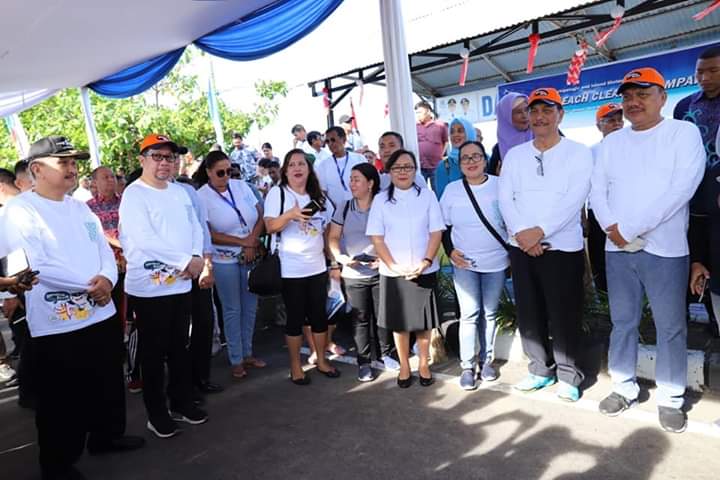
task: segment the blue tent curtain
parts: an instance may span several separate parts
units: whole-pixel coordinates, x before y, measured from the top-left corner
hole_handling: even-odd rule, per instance
[[[195,45],[203,51],[222,58],[239,61],[247,61],[261,58],[270,55],[287,47],[311,32],[319,25],[341,4],[343,0],[285,0],[273,4],[238,21],[232,23],[196,40]],[[113,98],[126,98],[143,92],[165,77],[178,61],[184,51],[184,47],[128,68],[90,84],[89,88],[102,95]]]

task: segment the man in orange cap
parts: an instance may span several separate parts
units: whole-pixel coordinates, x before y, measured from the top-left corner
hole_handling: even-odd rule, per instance
[[[687,420],[683,408],[687,374],[686,284],[689,272],[687,232],[688,204],[704,173],[705,154],[699,129],[688,122],[663,118],[661,111],[666,102],[665,81],[661,74],[652,68],[637,68],[626,74],[617,92],[622,96],[623,113],[632,125],[607,136],[599,146],[592,182],[591,202],[599,224],[607,232],[606,263],[612,329],[609,351],[609,368],[614,391],[598,405],[602,414],[617,416],[635,403],[639,392],[636,376],[639,325],[644,295],[649,299],[657,332],[656,397],[661,427],[667,431],[680,433],[686,429]]]
[[[602,228],[598,224],[592,209],[592,205],[588,203],[588,251],[593,278],[596,289],[607,293],[607,280],[605,266],[605,256],[604,252],[605,248],[606,236]],[[611,133],[622,128],[624,124],[621,104],[615,103],[610,103],[601,106],[596,113],[596,125],[598,129],[602,134],[604,138]],[[594,158],[601,143],[601,142],[591,146]]]
[[[525,353],[530,360],[528,376],[514,387],[522,391],[538,390],[559,381],[558,396],[565,401],[578,401],[584,376],[576,361],[579,342],[583,300],[584,242],[580,220],[580,212],[588,195],[593,164],[591,150],[585,146],[561,136],[559,128],[564,113],[562,98],[556,89],[542,87],[532,92],[528,99],[530,125],[535,139],[511,148],[505,155],[499,181],[499,207],[511,238],[510,258],[515,288],[519,328]]]

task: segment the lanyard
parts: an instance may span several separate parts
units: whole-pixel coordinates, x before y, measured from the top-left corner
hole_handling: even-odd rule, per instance
[[[240,222],[243,227],[247,227],[248,225],[239,209],[237,208],[236,204],[232,190],[228,184],[227,191],[229,192],[231,200],[229,200],[220,192],[211,185],[210,186],[220,197],[225,203],[232,207],[238,216]]]
[[[342,186],[345,191],[349,191],[345,183],[344,178],[344,174],[346,170],[346,168],[349,162],[349,154],[350,153],[346,152],[345,158],[345,162],[342,171],[341,171],[336,157],[333,154],[333,159],[335,163],[337,172],[339,176],[340,180]]]

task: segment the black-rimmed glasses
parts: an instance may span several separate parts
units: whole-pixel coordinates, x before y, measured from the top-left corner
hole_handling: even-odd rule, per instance
[[[544,176],[544,167],[543,162],[544,156],[544,152],[541,152],[540,155],[536,155],[535,158],[537,162],[537,167],[536,174],[540,176]]]
[[[177,156],[173,154],[167,155],[168,154],[150,153],[152,154],[147,154],[146,157],[150,157],[154,162],[160,163],[164,161],[168,163],[173,163],[177,160]]]
[[[468,155],[464,155],[460,157],[460,162],[463,163],[477,163],[486,159],[486,156],[481,152],[477,152]]]

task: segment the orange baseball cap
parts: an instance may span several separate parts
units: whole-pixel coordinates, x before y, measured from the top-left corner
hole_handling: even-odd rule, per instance
[[[622,105],[615,103],[610,103],[601,106],[596,112],[596,122],[598,122],[605,117],[614,113],[622,113]]]
[[[175,153],[184,154],[188,152],[188,149],[185,147],[179,146],[174,142],[166,135],[154,134],[150,134],[145,137],[142,141],[140,145],[140,153],[144,152],[146,149],[157,146],[168,146]]]
[[[553,88],[539,88],[532,91],[528,99],[528,106],[532,106],[536,102],[540,101],[550,105],[556,105],[562,108],[563,104],[562,98],[557,90]]]
[[[658,71],[653,68],[647,67],[635,69],[627,73],[624,77],[622,82],[617,91],[618,94],[622,93],[627,87],[636,86],[642,88],[647,88],[651,86],[656,85],[664,89],[665,87],[665,81],[663,76]]]

